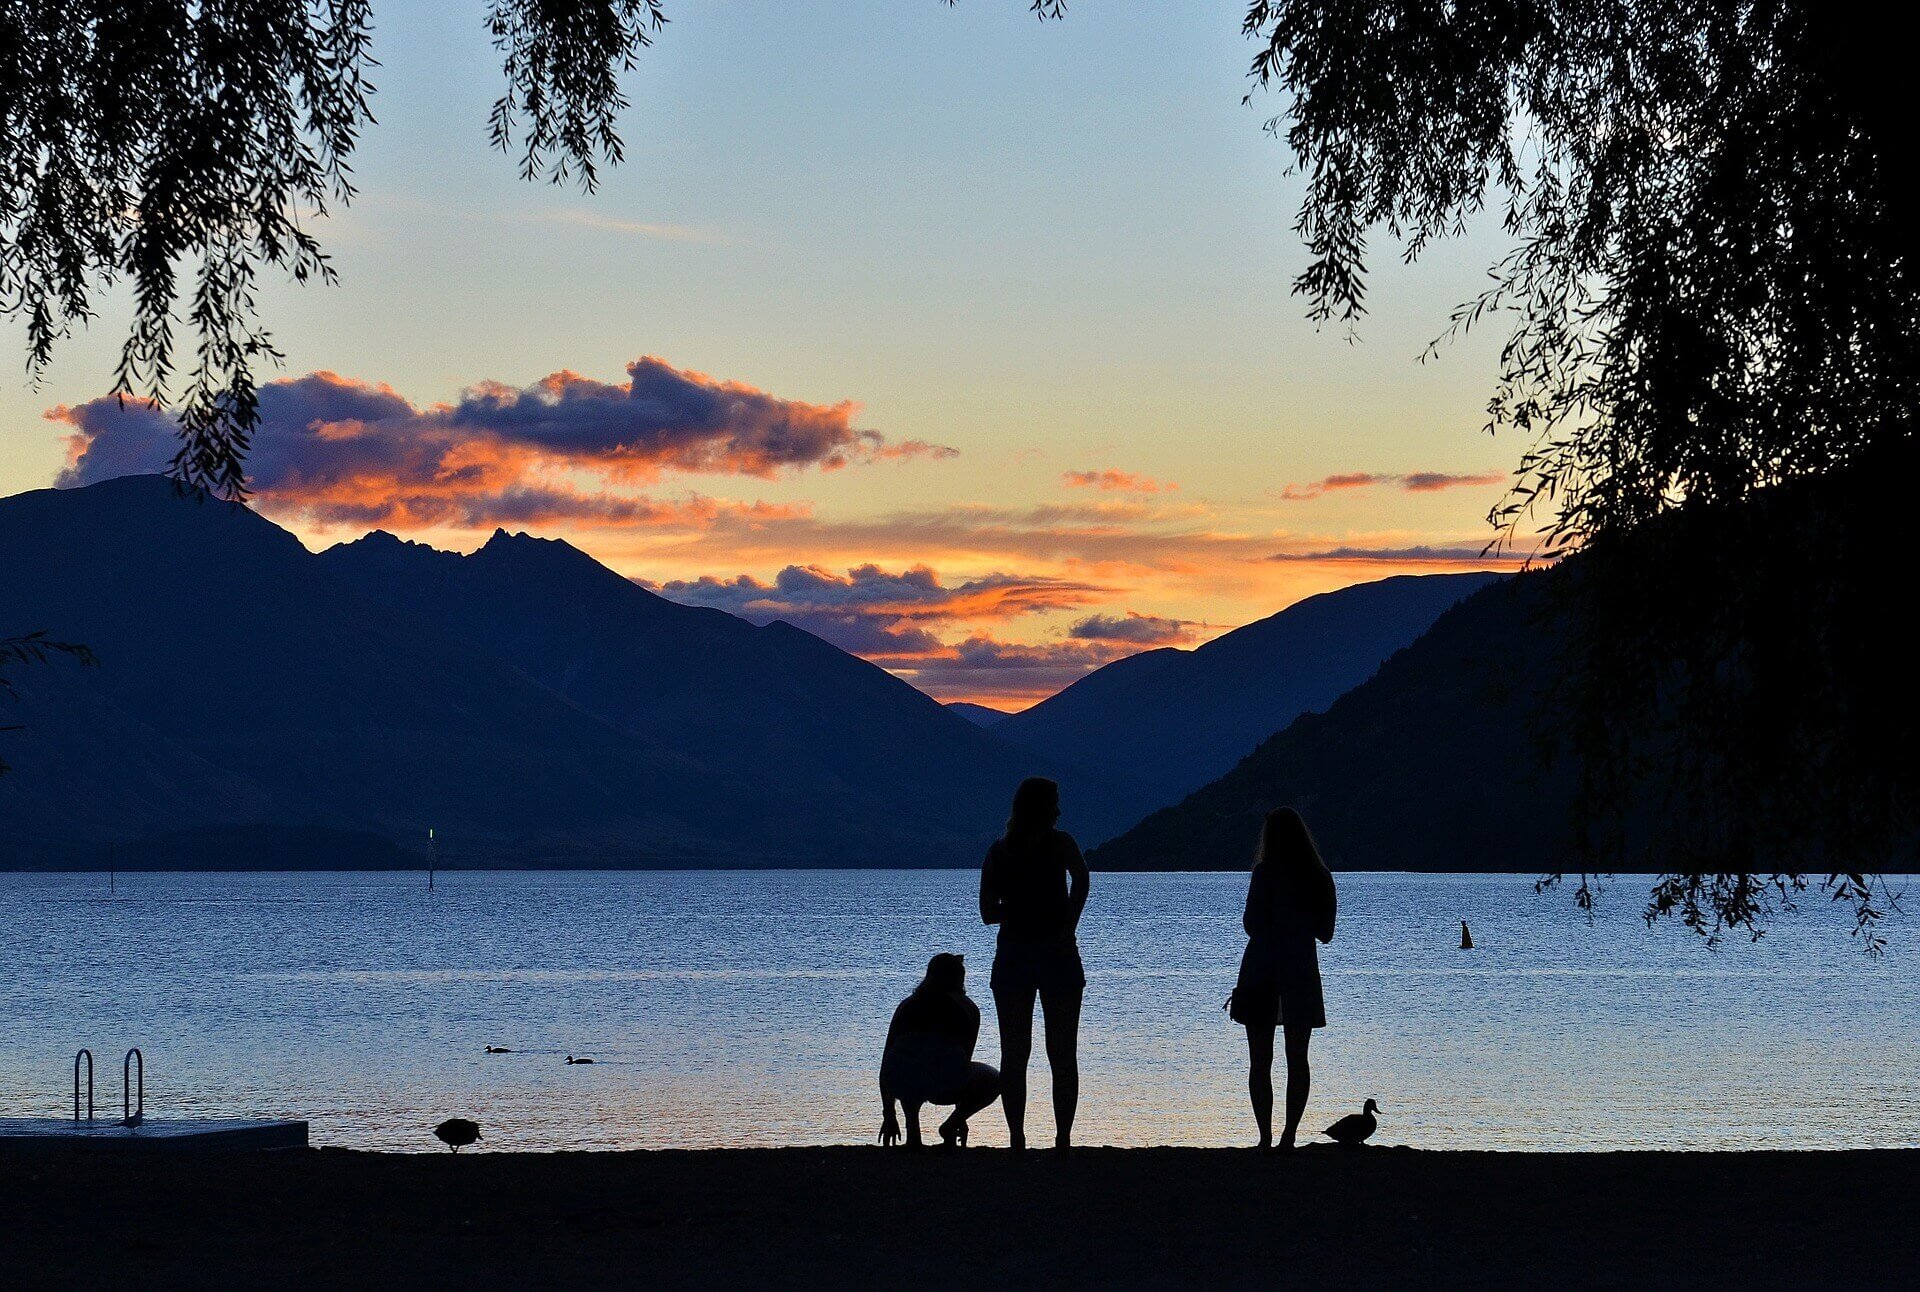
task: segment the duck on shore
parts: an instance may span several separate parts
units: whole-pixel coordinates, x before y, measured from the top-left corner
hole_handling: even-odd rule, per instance
[[[1322,1133],[1343,1145],[1357,1148],[1376,1132],[1378,1124],[1377,1114],[1379,1107],[1374,1099],[1368,1097],[1361,1113],[1346,1115],[1330,1126]]]
[[[451,1118],[436,1126],[433,1133],[456,1154],[461,1147],[468,1146],[476,1142],[481,1138],[479,1128],[474,1121],[463,1118]]]

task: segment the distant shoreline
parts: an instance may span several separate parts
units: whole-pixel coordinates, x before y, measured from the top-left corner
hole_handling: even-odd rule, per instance
[[[977,872],[976,865],[820,866],[793,865],[789,862],[761,864],[615,865],[506,865],[442,864],[436,867],[437,874],[482,873],[553,874],[688,873],[842,874],[914,872]],[[105,866],[0,866],[0,874],[143,875],[195,875],[199,874],[280,875],[326,874],[361,875],[427,874],[426,865],[412,866],[348,867],[199,867],[195,868],[122,866],[111,871]],[[1335,874],[1400,875],[1463,875],[1536,879],[1545,872],[1537,870],[1343,869],[1335,867]],[[1093,873],[1103,875],[1245,874],[1250,865],[1159,870],[1101,869],[1095,866]],[[1623,878],[1650,877],[1661,872],[1620,870],[1608,873]]]
[[[850,1147],[589,1153],[392,1155],[328,1150],[250,1156],[46,1162],[0,1172],[0,1263],[17,1287],[89,1286],[136,1276],[144,1286],[509,1287],[587,1286],[894,1287],[926,1288],[1384,1286],[1724,1287],[1897,1286],[1915,1277],[1910,1210],[1920,1151],[1631,1153],[1504,1153],[1312,1148],[1286,1158],[1233,1149],[1083,1149],[1070,1158],[975,1148],[953,1156]]]

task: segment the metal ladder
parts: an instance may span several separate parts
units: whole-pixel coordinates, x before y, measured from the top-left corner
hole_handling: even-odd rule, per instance
[[[138,1047],[129,1049],[123,1059],[123,1119],[119,1124],[130,1129],[144,1123],[144,1056]],[[76,1053],[73,1064],[73,1123],[81,1124],[81,1068],[84,1059],[86,1075],[86,1125],[95,1121],[95,1066],[90,1049],[82,1048]]]
[[[87,1114],[85,1120],[90,1124],[94,1119],[94,1064],[93,1057],[89,1049],[83,1048],[76,1054],[73,1065],[73,1121],[77,1123],[81,1122],[80,1107],[80,1075],[82,1058],[86,1063]]]

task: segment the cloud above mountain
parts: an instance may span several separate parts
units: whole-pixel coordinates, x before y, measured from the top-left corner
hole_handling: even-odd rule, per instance
[[[812,632],[848,650],[885,662],[942,657],[953,651],[937,634],[937,628],[965,623],[1000,622],[1026,615],[1072,610],[1112,596],[1114,589],[1086,581],[996,573],[953,584],[943,583],[935,570],[922,564],[894,572],[869,563],[838,574],[816,566],[788,565],[768,583],[749,575],[676,580],[649,586],[674,601],[726,610],[758,623],[782,620]]]
[[[1399,565],[1464,565],[1483,568],[1525,564],[1526,557],[1508,552],[1490,553],[1486,544],[1473,545],[1347,546],[1275,553],[1265,559],[1280,562],[1350,563],[1383,563]]]
[[[891,670],[938,698],[992,697],[1010,703],[1028,702],[1056,691],[1096,667],[1148,646],[1194,640],[1198,625],[1146,615],[1087,615],[1066,630],[1064,639],[1027,642],[1005,640],[996,632],[1010,620],[1078,609],[1114,598],[1121,590],[1089,581],[998,573],[949,584],[925,564],[892,571],[870,564],[837,573],[813,566],[787,566],[769,582],[747,576],[669,581],[649,587],[674,601],[726,610],[758,623],[787,621]]]
[[[645,355],[627,366],[625,382],[603,382],[563,369],[525,387],[484,380],[448,404],[416,405],[389,386],[322,371],[269,383],[260,390],[260,418],[248,464],[251,487],[264,505],[327,523],[407,527],[567,521],[615,527],[689,522],[739,506],[698,497],[667,503],[633,496],[629,487],[676,473],[766,478],[808,468],[827,470],[891,459],[952,456],[955,450],[918,440],[894,441],[854,423],[860,409],[852,402],[822,405],[781,398],[740,382],[723,381]],[[69,463],[56,483],[65,486],[165,468],[176,446],[174,416],[153,403],[105,397],[48,412],[69,427]]]
[[[1500,473],[1452,473],[1432,471],[1409,473],[1350,472],[1330,475],[1314,482],[1286,484],[1273,495],[1283,501],[1310,501],[1337,492],[1378,487],[1396,487],[1410,493],[1434,493],[1454,488],[1488,486],[1506,481],[1508,477]]]
[[[1063,473],[1062,480],[1068,487],[1097,489],[1106,492],[1127,492],[1151,494],[1179,489],[1178,483],[1160,481],[1136,473],[1115,469],[1071,471]]]
[[[928,694],[943,700],[985,698],[1004,707],[1019,708],[1050,696],[1101,666],[1140,651],[1138,643],[1069,639],[1034,643],[1007,641],[976,633],[950,645],[938,654],[922,658],[883,661],[892,671]]]
[[[1185,620],[1129,612],[1123,616],[1090,615],[1070,625],[1067,636],[1078,640],[1125,644],[1143,649],[1187,644],[1196,640],[1206,626]]]

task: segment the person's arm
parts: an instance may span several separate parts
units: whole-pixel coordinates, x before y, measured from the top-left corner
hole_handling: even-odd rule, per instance
[[[1090,872],[1076,841],[1070,836],[1062,834],[1067,853],[1067,864],[1071,881],[1069,897],[1070,929],[1076,929],[1086,904],[1090,889]]]
[[[982,866],[979,900],[981,918],[986,925],[1000,924],[1002,916],[1002,902],[997,876],[999,847],[995,846],[990,847]]]
[[[1251,874],[1243,917],[1243,929],[1250,938],[1258,936],[1264,929],[1268,904],[1266,867],[1256,864]]]
[[[880,1092],[883,1103],[883,1122],[878,1139],[883,1146],[891,1146],[902,1138],[896,1112],[897,1098],[894,1087],[894,1069],[897,1057],[897,1043],[900,1031],[900,1008],[897,1008],[891,1021],[883,1052],[879,1078]]]
[[[977,1004],[969,998],[963,998],[966,1009],[967,1021],[963,1037],[965,1053],[968,1060],[971,1060],[977,1041],[981,1023],[981,1012]]]
[[[1324,944],[1330,944],[1334,934],[1337,911],[1337,889],[1330,872],[1325,877],[1325,891],[1321,925],[1316,931],[1319,941]]]

